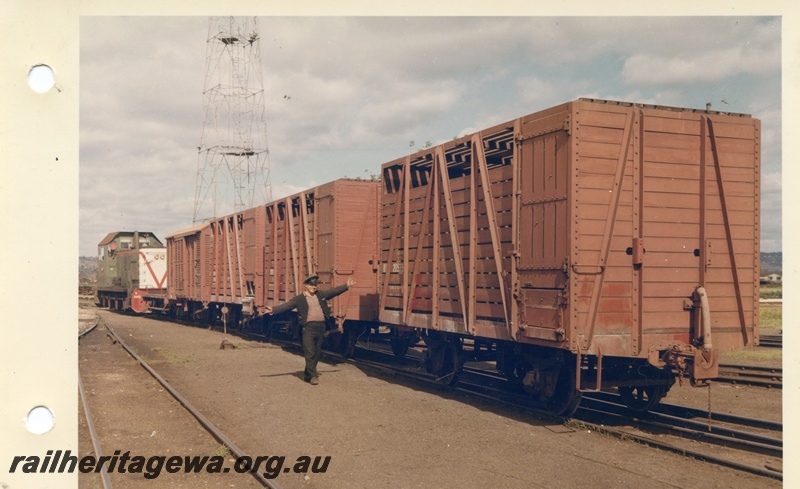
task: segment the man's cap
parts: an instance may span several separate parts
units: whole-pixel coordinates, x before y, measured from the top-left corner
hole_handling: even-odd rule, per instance
[[[304,280],[304,284],[317,285],[320,278],[316,275],[311,275],[313,276],[310,276]]]

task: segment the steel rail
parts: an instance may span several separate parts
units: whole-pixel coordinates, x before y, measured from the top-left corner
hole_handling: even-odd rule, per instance
[[[629,410],[612,394],[602,392],[583,396],[587,402],[581,404],[577,411],[584,416],[574,416],[571,420],[555,417],[568,423],[588,423],[589,415],[609,417],[655,429],[672,431],[677,436],[694,440],[703,439],[706,443],[732,447],[748,453],[765,454],[782,458],[782,441],[776,438],[713,425],[711,434],[706,431],[708,425],[704,422],[688,420],[672,412],[643,413],[638,416],[632,416],[625,412],[615,412],[608,404],[616,405],[617,410]],[[428,375],[389,365],[361,359],[344,359],[351,363],[376,369],[397,377],[402,377],[485,399],[528,411],[541,417],[554,418],[552,414],[529,405],[524,398],[512,392],[460,380],[456,386],[444,387]],[[600,430],[655,447],[699,459],[704,461],[771,478],[783,479],[780,472],[724,458],[711,454],[619,430],[605,428]],[[733,422],[780,431],[783,424],[762,420],[758,420],[719,413],[712,413],[712,419],[722,422]],[[508,382],[503,376],[483,369],[465,366],[463,372],[490,380]],[[361,348],[366,351],[378,354],[391,355],[390,351],[374,348]],[[670,409],[687,411],[691,409],[680,406],[667,405]],[[602,407],[587,406],[593,401],[601,403]],[[601,400],[606,397],[616,399],[611,402]],[[703,416],[708,417],[708,412],[702,411]],[[688,427],[675,426],[682,424]]]
[[[767,367],[720,364],[719,377],[713,381],[721,382],[782,389],[782,369]]]
[[[237,446],[209,420],[201,413],[167,381],[162,377],[128,346],[122,340],[113,330],[103,318],[99,317],[105,327],[119,344],[155,379],[186,409],[194,416],[197,420],[216,440],[223,444],[238,458],[246,456],[245,452]],[[262,485],[271,489],[283,489],[276,481],[265,478],[259,471],[248,471]]]
[[[584,415],[584,420],[574,417],[568,420],[560,417],[554,417],[563,420],[567,426],[576,424],[589,427],[593,430],[622,438],[629,439],[656,448],[715,464],[758,475],[782,480],[782,473],[774,470],[740,462],[676,445],[668,442],[630,433],[625,431],[592,424],[585,420],[589,414],[619,419],[624,422],[637,422],[651,425],[655,428],[668,429],[682,432],[694,438],[699,434],[707,438],[716,439],[730,445],[741,445],[750,453],[769,453],[781,457],[782,450],[774,445],[780,440],[764,438],[763,443],[755,442],[751,443],[745,442],[735,443],[737,434],[732,430],[731,439],[717,434],[707,435],[700,429],[695,430],[671,426],[665,422],[660,423],[634,418],[626,414],[610,412],[606,409],[589,408],[582,403],[577,410]],[[405,369],[375,362],[352,359],[344,359],[348,362],[377,369],[390,374],[428,383],[439,388],[459,392],[522,409],[542,417],[554,418],[550,413],[531,407],[515,397],[513,392],[504,392],[505,399],[498,398],[496,394],[488,393],[487,387],[468,384],[461,381],[455,386],[443,386],[428,378],[425,374],[411,372]],[[466,367],[465,371],[487,378],[497,380],[505,380],[504,378],[481,369]],[[389,355],[390,352],[372,348],[367,351]],[[595,396],[584,396],[588,400]],[[717,414],[718,418],[725,415]]]
[[[710,432],[708,426],[708,412],[681,406],[658,404],[648,412],[631,416],[627,407],[622,404],[618,396],[607,392],[585,394],[580,407],[588,407],[589,403],[603,403],[593,409],[616,415],[627,416],[634,422],[650,425],[655,428],[672,430],[695,439],[702,438],[713,440],[714,443],[741,447],[747,451],[757,453],[766,453],[782,458],[782,440],[777,438],[720,426],[712,426]],[[711,418],[719,422],[725,422],[777,431],[782,431],[782,424],[774,422],[717,413],[711,413]],[[478,369],[465,367],[465,371],[494,380],[504,380],[503,378],[492,373]],[[681,423],[684,427],[676,426]],[[609,412],[612,408],[616,412]],[[690,417],[685,415],[691,413]]]
[[[739,416],[726,413],[710,412],[711,419],[715,421],[735,424],[773,431],[783,431],[782,423],[768,420]],[[655,406],[649,411],[684,418],[695,418],[707,420],[709,416],[709,412],[701,409],[661,402]],[[610,400],[613,402],[618,402],[618,396],[610,393],[601,392],[595,393],[590,397]]]
[[[79,333],[78,338],[79,340],[90,333],[96,329],[98,325],[100,320],[98,318],[91,327],[90,327],[83,331]]]
[[[760,335],[759,340],[759,346],[766,347],[775,347],[782,348],[782,334],[776,334],[774,335]]]
[[[677,453],[703,461],[709,462],[746,472],[781,480],[783,479],[783,474],[777,471],[727,459],[710,454],[677,446],[671,443],[624,431],[610,428],[604,425],[599,425],[582,421],[572,421],[580,426],[599,432],[622,438],[629,439],[645,445],[671,452]],[[603,412],[599,412],[604,416],[613,416]],[[578,409],[588,410],[582,406]],[[622,415],[617,417],[624,418]]]
[[[708,423],[654,412],[647,412],[632,414],[624,405],[599,399],[584,399],[579,409],[585,407],[587,411],[600,412],[610,416],[621,416],[633,424],[647,427],[657,430],[664,430],[681,437],[704,441],[708,443],[740,449],[752,453],[759,453],[782,458],[782,440],[777,438],[745,431],[713,425],[709,427]]]
[[[78,375],[79,393],[81,398],[84,414],[86,418],[94,451],[98,459],[103,456],[100,444],[99,437],[94,424],[80,373],[79,370]],[[110,489],[113,487],[105,465],[102,465],[100,473],[104,489]],[[79,339],[85,336],[92,331],[95,330],[99,323],[99,318],[92,327],[84,331],[79,334]]]
[[[709,416],[715,421],[735,424],[774,431],[783,431],[782,423],[762,419],[739,416],[731,414],[715,412],[710,413],[707,411],[689,407],[660,402],[649,411],[653,413],[687,419],[694,418],[708,420]],[[509,382],[504,376],[498,373],[481,368],[464,365],[462,372],[485,378],[491,381]],[[583,399],[597,399],[621,405],[618,395],[608,392],[585,393]],[[752,368],[766,372],[774,372],[782,370],[769,367],[745,367],[728,364],[721,364],[720,367],[735,369],[748,369]],[[364,347],[362,344],[361,349],[367,351],[385,354],[391,354],[388,350],[377,347]],[[409,360],[418,360],[419,356],[409,351],[405,358]],[[748,437],[747,433],[741,434]]]
[[[616,395],[604,392],[585,395],[579,410],[584,416],[574,416],[573,420],[580,422],[588,422],[588,414],[618,418],[630,423],[634,423],[654,429],[671,431],[678,436],[695,440],[701,439],[707,443],[731,447],[750,453],[763,454],[782,458],[782,440],[772,437],[721,426],[712,426],[711,432],[708,431],[708,412],[681,406],[659,404],[650,412],[632,416]],[[468,384],[461,379],[455,390],[495,401],[518,408],[524,408],[546,417],[553,417],[550,413],[533,408],[525,403],[525,398],[516,398],[515,393],[494,388],[481,384]],[[682,453],[714,463],[774,478],[782,478],[780,472],[734,461],[688,449],[664,442],[658,442],[665,444],[661,448],[668,448],[672,451]],[[712,419],[721,422],[733,423],[776,431],[782,431],[782,423],[711,412]],[[507,382],[505,378],[496,373],[477,368],[465,366],[462,371],[488,380]],[[688,419],[682,414],[690,413],[699,418],[704,417],[704,421]],[[370,352],[389,354],[390,352],[371,347]],[[619,431],[626,437],[630,437],[630,433]],[[423,374],[412,375],[422,380]],[[382,369],[393,368],[382,365]],[[601,405],[592,407],[593,402]]]
[[[769,367],[746,365],[725,364],[721,364],[718,366],[722,369],[743,371],[741,372],[755,373],[753,374],[759,373],[763,375],[770,374],[777,374],[782,377],[782,368],[778,367]]]

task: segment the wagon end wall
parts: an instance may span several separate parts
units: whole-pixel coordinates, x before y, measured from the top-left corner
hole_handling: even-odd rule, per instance
[[[721,352],[754,344],[758,331],[759,201],[760,144],[759,121],[746,116],[656,107],[578,101],[573,108],[571,173],[573,208],[571,215],[571,326],[574,345],[591,352],[643,357],[660,346],[680,342],[697,346],[707,342]],[[700,286],[707,293],[711,322],[709,329],[700,324],[696,292]]]

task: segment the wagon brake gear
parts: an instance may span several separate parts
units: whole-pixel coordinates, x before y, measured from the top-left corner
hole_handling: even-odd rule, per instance
[[[620,398],[629,409],[639,412],[645,412],[649,410],[659,403],[666,395],[674,383],[674,378],[669,368],[659,368],[645,364],[633,368],[634,374],[630,375],[631,378],[636,378],[643,379],[647,382],[627,385],[620,385],[617,387]]]
[[[408,328],[399,326],[392,329],[392,335],[390,339],[390,343],[393,354],[398,357],[403,358],[406,354],[411,346],[416,345],[419,340],[419,333],[412,328]]]
[[[618,386],[618,392],[620,397],[628,408],[638,412],[644,412],[649,410],[660,402],[666,394],[667,390],[666,386],[662,385],[644,385],[642,386]]]
[[[427,330],[425,341],[428,346],[427,350],[423,354],[420,359],[427,372],[437,376],[436,381],[445,385],[454,385],[457,381],[463,365],[463,361],[462,348],[460,339],[442,332]]]
[[[522,379],[522,385],[524,390],[548,409],[553,414],[566,417],[574,413],[580,403],[581,393],[577,388],[574,362],[565,360],[563,352],[558,351],[553,355],[544,357],[528,349],[524,354],[527,368]]]

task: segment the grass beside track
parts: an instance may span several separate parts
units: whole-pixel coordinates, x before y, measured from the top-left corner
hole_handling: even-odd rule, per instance
[[[760,289],[760,299],[778,299],[782,298],[782,284],[761,284]]]
[[[734,363],[752,365],[781,367],[782,361],[782,348],[757,347],[757,348],[746,349],[723,353],[720,359],[721,363]],[[778,334],[783,330],[782,317],[782,303],[760,303],[759,331],[763,335],[771,335]],[[782,298],[782,286],[778,284],[766,284],[761,286],[761,298]]]
[[[777,334],[782,328],[782,304],[761,303],[760,306],[760,319],[759,323],[762,334]]]

